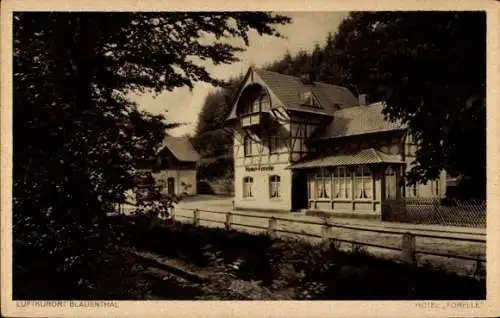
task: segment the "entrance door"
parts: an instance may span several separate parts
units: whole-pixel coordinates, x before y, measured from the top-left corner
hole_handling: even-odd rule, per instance
[[[175,193],[175,179],[171,177],[167,179],[167,193],[169,196],[173,196]]]
[[[308,199],[307,172],[304,170],[296,170],[292,172],[292,211],[297,211],[301,209],[306,209],[308,206]]]

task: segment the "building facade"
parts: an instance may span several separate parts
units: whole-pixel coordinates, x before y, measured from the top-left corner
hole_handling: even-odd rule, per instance
[[[446,189],[446,173],[434,181],[409,187],[405,185],[404,174],[410,168],[417,149],[403,124],[386,120],[382,113],[383,103],[368,104],[364,95],[356,97],[346,88],[315,81],[313,74],[304,74],[301,78],[250,68],[237,94],[228,122],[234,129],[235,209],[275,211],[319,210],[335,213],[350,213],[380,215],[384,200],[393,200],[405,197],[433,198],[444,196]]]
[[[157,161],[152,174],[157,184],[161,185],[165,194],[170,196],[175,195],[193,195],[197,194],[197,165],[200,159],[200,155],[196,151],[187,137],[178,137],[166,136],[161,147],[158,152]]]

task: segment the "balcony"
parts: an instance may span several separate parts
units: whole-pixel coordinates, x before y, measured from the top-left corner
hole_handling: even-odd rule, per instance
[[[263,125],[266,121],[269,116],[269,114],[265,112],[252,112],[254,113],[249,113],[240,115],[240,120],[241,126],[242,128],[246,128]]]

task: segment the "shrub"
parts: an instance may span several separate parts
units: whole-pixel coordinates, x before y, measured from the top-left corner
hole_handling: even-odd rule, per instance
[[[338,242],[330,240],[316,244],[300,239],[285,240],[279,239],[272,240],[265,235],[256,235],[220,229],[199,228],[177,222],[163,222],[151,230],[147,229],[143,233],[144,245],[168,255],[180,255],[183,259],[201,266],[218,266],[217,271],[229,280],[236,279],[255,282],[262,288],[262,295],[266,295],[266,289],[289,299],[467,299],[479,299],[485,296],[485,281],[450,275],[432,270],[375,258],[367,253],[361,246],[355,245],[352,252],[340,252]],[[163,239],[165,243],[157,244]],[[168,247],[158,248],[159,245]]]

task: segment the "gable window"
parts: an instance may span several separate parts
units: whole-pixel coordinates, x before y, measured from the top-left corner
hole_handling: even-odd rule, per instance
[[[244,177],[243,180],[243,196],[244,198],[251,197],[253,196],[252,192],[253,178],[251,177]]]
[[[251,110],[252,113],[255,113],[260,111],[260,98],[255,98],[257,99],[253,100]]]
[[[352,196],[350,194],[351,192],[351,175],[346,167],[336,167],[333,173],[334,197],[340,199],[348,199]]]
[[[259,95],[253,95],[253,97],[249,97],[248,101],[246,103],[244,108],[243,109],[243,114],[248,114],[255,113],[263,111],[269,111],[270,107],[270,100],[267,94],[266,93],[262,93]]]
[[[270,194],[270,198],[279,198],[280,196],[280,176],[276,175],[272,175],[274,176],[270,176],[269,181]]]
[[[267,112],[268,111],[269,111],[271,104],[270,105],[270,100],[267,94],[262,94],[259,99],[260,103],[261,111]]]
[[[370,169],[365,166],[359,166],[355,174],[355,197],[361,199],[369,199],[373,197],[372,179],[372,175]]]
[[[315,96],[312,92],[299,92],[299,97],[302,102],[302,105],[318,108],[320,108],[321,107],[318,102],[316,97]]]
[[[322,167],[316,176],[316,197],[320,199],[326,199],[330,198],[331,192],[331,177],[329,173],[326,169],[323,168]]]
[[[247,135],[247,136],[244,137],[244,155],[245,157],[253,155],[252,154],[252,142],[253,144],[251,137]]]

